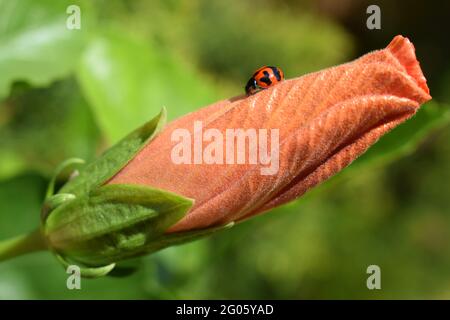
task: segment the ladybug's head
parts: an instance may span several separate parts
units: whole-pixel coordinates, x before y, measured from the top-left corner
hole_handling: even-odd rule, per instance
[[[248,80],[248,81],[245,88],[245,91],[247,95],[251,95],[254,94],[257,90],[258,89],[255,78],[253,77]]]

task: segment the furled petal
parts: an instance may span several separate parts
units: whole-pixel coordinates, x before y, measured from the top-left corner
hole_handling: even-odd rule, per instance
[[[171,123],[108,183],[130,183],[147,185],[168,190],[195,199],[195,204],[186,217],[171,228],[171,232],[197,229],[243,219],[294,199],[347,166],[382,135],[414,114],[421,104],[431,99],[427,85],[418,63],[412,43],[406,38],[397,35],[386,49],[370,53],[352,62],[286,81],[254,95],[222,101],[187,115]],[[171,160],[171,152],[176,142],[171,141],[172,132],[179,128],[187,129],[194,137],[194,121],[202,121],[203,129],[216,128],[225,136],[225,129],[279,129],[279,169],[275,175],[261,175],[260,167],[267,167],[259,164],[176,164]]]

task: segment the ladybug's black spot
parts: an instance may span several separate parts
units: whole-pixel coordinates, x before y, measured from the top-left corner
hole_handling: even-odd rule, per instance
[[[264,71],[265,76],[259,79],[259,81],[268,84],[266,85],[271,85],[272,81],[270,80],[269,75],[267,71]]]
[[[258,82],[262,82],[268,85],[271,85],[272,81],[270,79],[270,75],[268,71],[266,70],[262,71],[262,72],[264,75],[265,76],[260,78],[259,77]]]
[[[277,81],[281,81],[281,75],[278,68],[276,67],[270,67],[272,70],[277,80]]]

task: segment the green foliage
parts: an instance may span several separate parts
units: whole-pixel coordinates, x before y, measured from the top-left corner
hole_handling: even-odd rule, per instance
[[[352,43],[349,36],[337,26],[328,21],[306,11],[294,16],[286,10],[278,8],[274,14],[276,4],[258,3],[258,14],[253,14],[256,5],[251,2],[237,1],[231,5],[227,2],[217,1],[193,1],[197,4],[192,6],[185,12],[187,23],[194,25],[182,39],[196,39],[196,41],[185,41],[186,51],[194,52],[199,64],[204,68],[243,82],[248,80],[248,75],[258,68],[263,65],[272,65],[279,66],[285,71],[286,77],[291,78],[326,67],[345,60],[352,51]]]
[[[55,82],[48,88],[43,89],[29,88],[24,85],[16,86],[9,98],[0,103],[0,124],[0,134],[1,138],[0,143],[0,178],[6,178],[25,170],[36,170],[46,175],[50,174],[59,163],[70,157],[80,157],[86,159],[91,159],[97,146],[98,132],[88,104],[80,93],[77,85],[72,78],[66,80]]]
[[[24,80],[37,86],[47,85],[56,79],[66,76],[72,71],[84,46],[85,32],[72,32],[66,28],[66,17],[60,13],[65,13],[67,6],[74,1],[60,1],[46,0],[42,1],[24,0],[1,0],[0,5],[0,69],[2,73],[0,80],[0,98],[7,96],[12,82],[18,80]]]
[[[158,49],[150,43],[137,40],[118,31],[108,31],[103,34],[95,36],[83,56],[81,65],[78,71],[78,78],[93,109],[100,127],[110,142],[115,142],[158,111],[163,107],[168,106],[170,117],[179,116],[207,103],[213,102],[217,96],[213,92],[212,86],[202,81],[200,77],[181,62],[176,60],[165,50]]]

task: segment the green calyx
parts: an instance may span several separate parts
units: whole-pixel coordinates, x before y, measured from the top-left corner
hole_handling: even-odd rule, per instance
[[[104,266],[128,258],[144,254],[152,241],[164,234],[167,229],[183,217],[193,204],[192,200],[161,190],[135,185],[124,185],[118,184],[104,186],[94,189],[88,194],[80,196],[61,205],[52,211],[45,222],[43,229],[49,244],[53,250],[63,256],[82,263],[87,266]]]
[[[200,238],[229,227],[233,224],[196,231],[176,233],[165,233],[169,228],[184,217],[193,204],[193,200],[167,191],[139,185],[121,184],[104,184],[130,161],[164,126],[165,118],[164,108],[158,116],[120,141],[96,160],[86,165],[79,159],[69,159],[58,167],[50,183],[41,214],[41,235],[47,246],[65,267],[74,264],[80,267],[82,276],[90,278],[103,276],[111,272],[115,267],[117,262],[151,253],[169,246],[180,244]],[[62,175],[67,176],[67,170],[75,170],[68,182],[55,194],[55,183]]]

